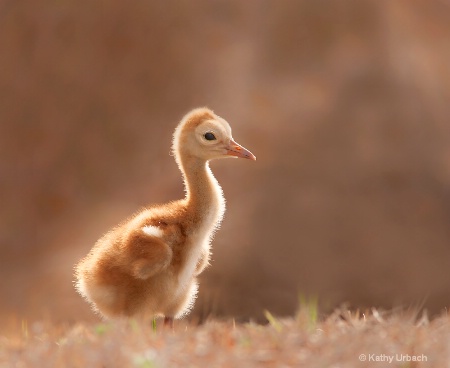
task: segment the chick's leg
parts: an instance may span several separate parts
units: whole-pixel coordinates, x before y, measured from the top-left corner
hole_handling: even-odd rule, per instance
[[[164,326],[173,329],[174,321],[173,317],[165,317],[164,320]]]

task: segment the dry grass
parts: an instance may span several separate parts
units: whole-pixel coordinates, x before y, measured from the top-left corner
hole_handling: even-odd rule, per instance
[[[342,309],[321,320],[317,319],[316,309],[306,306],[301,309],[295,319],[278,319],[267,312],[269,323],[266,325],[211,321],[199,326],[181,321],[177,322],[174,331],[166,329],[158,324],[155,330],[151,323],[141,323],[134,321],[87,325],[82,323],[71,326],[58,326],[42,323],[34,323],[28,327],[24,321],[14,333],[0,338],[0,367],[202,367],[412,367],[447,367],[450,360],[449,344],[450,334],[450,320],[447,314],[428,320],[427,315],[410,312],[381,312],[374,309],[365,313]],[[399,354],[422,357],[426,362],[397,361]],[[360,354],[365,354],[366,362],[360,361]],[[388,357],[393,357],[392,363],[387,362]]]

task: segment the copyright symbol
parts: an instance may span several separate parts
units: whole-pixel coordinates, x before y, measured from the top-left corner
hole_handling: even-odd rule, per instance
[[[366,361],[366,355],[364,354],[360,354],[359,356],[359,360],[362,361]]]

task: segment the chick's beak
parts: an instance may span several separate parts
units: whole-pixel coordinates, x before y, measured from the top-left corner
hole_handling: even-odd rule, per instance
[[[256,160],[256,157],[248,150],[237,143],[232,139],[231,139],[228,146],[226,147],[227,151],[226,155],[233,156],[239,158],[245,158],[253,160]]]

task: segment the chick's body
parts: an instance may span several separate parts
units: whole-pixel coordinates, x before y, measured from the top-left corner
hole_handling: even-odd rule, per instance
[[[223,216],[225,206],[221,188],[210,171],[208,162],[212,159],[233,156],[255,159],[251,153],[233,141],[228,123],[209,110],[205,108],[194,110],[185,116],[174,133],[173,149],[177,163],[183,175],[186,189],[186,198],[166,204],[148,207],[116,227],[99,239],[87,256],[76,265],[77,288],[80,294],[86,298],[99,313],[108,318],[124,316],[139,316],[146,317],[163,316],[167,318],[180,317],[190,311],[196,296],[198,287],[196,277],[208,264],[210,253],[210,241]]]
[[[90,253],[78,266],[81,274],[79,289],[105,317],[114,317],[118,315],[133,316],[137,315],[148,316],[166,315],[178,317],[189,310],[196,295],[197,289],[196,275],[202,271],[202,267],[207,262],[209,255],[209,239],[211,232],[203,225],[204,230],[193,233],[189,230],[189,225],[195,223],[190,217],[184,200],[160,207],[150,207],[116,228],[99,240]],[[154,261],[162,270],[152,270],[150,264],[149,269],[139,268],[139,259]],[[146,273],[151,276],[146,278]]]

